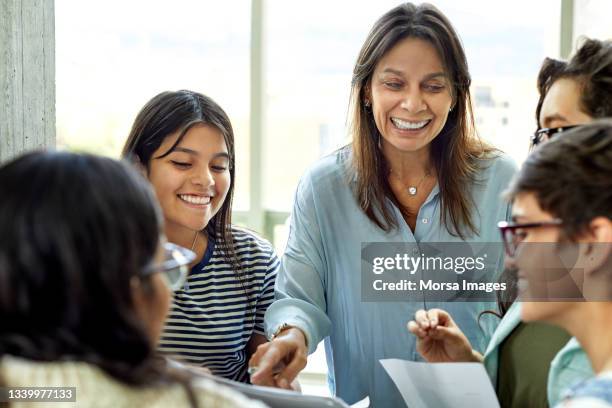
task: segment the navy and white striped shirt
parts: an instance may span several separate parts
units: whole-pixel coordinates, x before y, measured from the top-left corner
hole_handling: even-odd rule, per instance
[[[253,333],[264,335],[263,321],[265,312],[274,299],[274,285],[279,261],[270,244],[266,241],[249,232],[233,227],[232,229],[237,257],[243,273],[242,281],[237,275],[229,261],[215,246],[214,240],[210,239],[205,253],[201,261],[192,268],[184,288],[175,293],[172,308],[166,321],[159,348],[164,353],[172,355],[192,364],[209,368],[215,374],[229,379],[248,382],[246,346]]]

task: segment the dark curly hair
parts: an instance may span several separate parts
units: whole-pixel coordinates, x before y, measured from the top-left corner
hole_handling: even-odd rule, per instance
[[[556,80],[563,78],[569,78],[577,81],[581,88],[580,107],[582,111],[594,118],[612,117],[612,41],[585,38],[576,52],[568,62],[547,58],[545,59],[538,74],[537,87],[540,95],[536,111],[536,123],[538,123],[543,101],[549,89]]]

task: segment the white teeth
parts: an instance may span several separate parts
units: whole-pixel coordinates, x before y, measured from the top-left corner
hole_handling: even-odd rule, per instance
[[[407,129],[412,130],[419,129],[427,125],[430,121],[431,120],[427,120],[416,122],[412,122],[406,121],[396,118],[391,118],[391,120],[394,124],[394,125],[400,129]]]
[[[211,197],[206,197],[190,195],[179,195],[180,198],[185,201],[194,204],[200,205],[209,204],[210,202]]]

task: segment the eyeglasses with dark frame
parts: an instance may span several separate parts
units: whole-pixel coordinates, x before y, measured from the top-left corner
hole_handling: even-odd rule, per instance
[[[523,223],[510,223],[503,221],[498,222],[498,227],[501,233],[506,254],[511,257],[515,256],[518,247],[525,237],[527,235],[521,230],[533,228],[554,227],[559,227],[564,223],[559,219],[554,219],[555,220],[537,222]]]
[[[174,292],[183,287],[189,271],[189,264],[195,259],[196,255],[194,252],[172,243],[167,242],[163,244],[164,254],[164,261],[157,264],[152,264],[144,268],[142,272],[142,276],[148,276],[157,273],[161,273],[170,289]]]
[[[536,146],[545,141],[550,139],[554,134],[565,132],[580,125],[571,125],[573,126],[568,126],[553,128],[541,128],[537,130],[531,138],[531,142],[532,146]]]

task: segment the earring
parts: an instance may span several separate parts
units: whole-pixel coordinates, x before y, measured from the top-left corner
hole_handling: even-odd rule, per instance
[[[453,108],[452,106],[449,110],[449,112],[452,112]]]
[[[371,103],[369,99],[365,99],[364,101],[364,105],[366,108],[370,108],[371,107]]]

